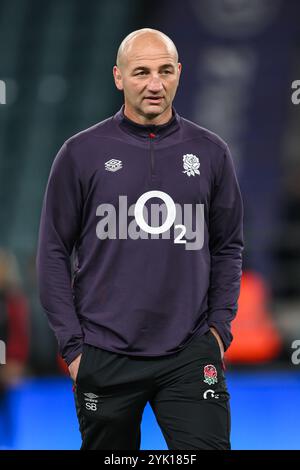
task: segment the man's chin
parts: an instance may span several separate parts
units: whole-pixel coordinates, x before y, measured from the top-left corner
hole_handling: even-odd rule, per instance
[[[148,117],[155,117],[160,115],[165,111],[165,107],[161,106],[163,105],[153,104],[147,104],[147,105],[142,107],[144,115]]]

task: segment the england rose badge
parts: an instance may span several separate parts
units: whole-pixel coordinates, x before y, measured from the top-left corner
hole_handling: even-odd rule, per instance
[[[204,382],[210,385],[212,385],[218,382],[217,373],[217,371],[214,365],[209,364],[204,367]]]
[[[191,176],[200,175],[199,166],[200,168],[200,163],[198,157],[192,154],[185,154],[183,157],[183,165],[184,169],[183,173],[188,174],[186,175]]]

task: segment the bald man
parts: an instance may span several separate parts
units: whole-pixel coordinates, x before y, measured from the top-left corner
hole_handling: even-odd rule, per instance
[[[58,340],[60,353],[69,367],[82,439],[81,449],[127,450],[140,448],[142,414],[147,402],[151,405],[169,449],[230,449],[230,409],[223,357],[232,340],[231,323],[236,314],[240,285],[243,242],[242,225],[243,205],[231,155],[227,144],[218,136],[179,115],[173,106],[182,68],[176,47],[171,39],[160,31],[147,28],[130,33],[121,43],[113,71],[116,88],[124,93],[124,104],[116,114],[68,139],[61,148],[52,165],[43,202],[38,243],[37,266],[40,299]]]

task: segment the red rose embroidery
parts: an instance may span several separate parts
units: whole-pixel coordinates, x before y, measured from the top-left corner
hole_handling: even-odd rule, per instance
[[[209,364],[204,367],[204,382],[209,384],[210,385],[217,383],[218,379],[217,378],[217,371],[214,365]]]

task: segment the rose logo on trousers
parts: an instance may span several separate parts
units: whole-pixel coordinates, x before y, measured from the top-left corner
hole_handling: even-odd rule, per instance
[[[206,365],[204,368],[204,378],[205,376],[204,382],[210,385],[212,385],[218,382],[217,375],[217,371],[215,367],[216,366],[209,364],[211,365]]]

